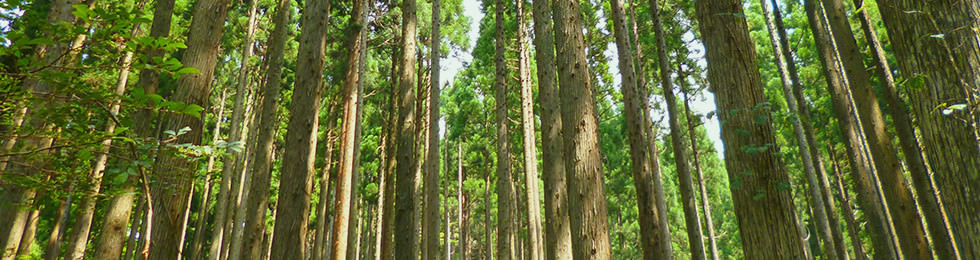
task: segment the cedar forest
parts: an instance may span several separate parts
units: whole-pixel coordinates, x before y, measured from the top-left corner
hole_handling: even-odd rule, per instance
[[[578,259],[980,259],[980,0],[180,0],[0,0],[0,259],[191,259],[371,259]]]

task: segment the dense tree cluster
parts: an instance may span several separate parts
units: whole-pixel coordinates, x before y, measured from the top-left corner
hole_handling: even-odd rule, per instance
[[[814,0],[792,1],[768,0],[526,0],[296,0],[8,0],[0,5],[0,259],[534,259],[980,259],[980,8],[980,0]]]

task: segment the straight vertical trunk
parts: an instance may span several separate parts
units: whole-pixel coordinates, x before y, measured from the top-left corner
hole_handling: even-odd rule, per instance
[[[836,42],[850,88],[871,154],[876,169],[881,182],[884,195],[895,226],[900,228],[895,229],[901,252],[908,259],[933,259],[922,226],[922,222],[907,184],[898,157],[898,151],[893,147],[891,137],[887,134],[885,122],[871,85],[870,77],[864,64],[858,47],[849,23],[841,0],[823,0],[830,27]]]
[[[708,247],[711,259],[715,260],[719,259],[717,244],[715,238],[715,232],[710,207],[710,201],[700,160],[698,144],[696,137],[696,125],[701,124],[700,118],[695,116],[690,109],[689,98],[687,90],[685,86],[687,81],[687,77],[679,77],[680,90],[683,94],[685,113],[687,120],[687,129],[692,151],[693,163],[696,171],[696,175],[698,182],[699,192],[702,203],[701,207],[703,212],[704,218],[705,230],[709,247]],[[684,75],[680,69],[680,65],[678,65],[678,70],[680,75]]]
[[[424,177],[424,197],[422,241],[424,241],[422,248],[422,259],[439,259],[439,236],[440,226],[439,207],[440,203],[439,194],[439,115],[440,102],[439,97],[441,35],[440,29],[441,9],[440,0],[432,0],[431,26],[432,25],[430,52],[430,62],[429,111],[428,126],[429,130],[427,155],[425,157],[423,179]]]
[[[416,29],[417,25],[416,0],[402,0],[401,55],[399,62],[401,67],[398,88],[398,107],[397,134],[395,139],[397,143],[397,162],[395,166],[395,191],[396,209],[393,215],[394,219],[394,246],[393,255],[399,259],[418,259],[417,245],[418,237],[417,229],[418,225],[415,214],[416,209],[417,171],[414,163],[417,159],[416,138],[416,90]]]
[[[809,0],[804,3],[811,29],[814,33],[814,38],[821,63],[824,69],[823,73],[829,87],[835,115],[838,121],[839,130],[843,136],[844,145],[847,150],[849,164],[852,168],[858,201],[868,221],[868,232],[872,240],[873,252],[876,258],[898,258],[888,234],[887,222],[883,210],[883,203],[876,194],[873,183],[873,175],[874,167],[863,151],[866,149],[863,143],[860,129],[861,125],[856,116],[847,86],[848,82],[842,75],[837,54],[834,48],[834,41],[822,13],[821,2],[814,0]]]
[[[660,214],[667,214],[656,207],[656,195],[650,172],[660,170],[651,168],[657,166],[652,164],[649,137],[650,133],[647,127],[648,107],[646,90],[638,87],[636,75],[644,73],[642,68],[634,67],[633,55],[626,24],[623,4],[621,0],[612,0],[611,5],[615,39],[617,44],[619,65],[622,76],[622,86],[628,137],[629,137],[633,182],[636,189],[639,214],[639,222],[641,230],[641,246],[645,259],[672,259],[672,254],[669,242],[662,240],[669,239],[669,232],[662,228]],[[702,249],[702,257],[694,257],[694,259],[704,258]],[[654,18],[659,20],[659,14]],[[654,1],[650,2],[655,5]]]
[[[529,250],[528,260],[544,260],[544,247],[540,208],[540,198],[538,180],[537,154],[535,132],[535,118],[533,114],[533,101],[530,71],[530,56],[526,40],[528,33],[524,0],[517,0],[518,39],[520,63],[519,72],[521,90],[521,101],[523,140],[524,161],[527,195],[528,222]]]
[[[669,117],[669,125],[671,132],[671,138],[674,154],[675,164],[677,171],[679,188],[681,195],[692,259],[705,259],[704,243],[701,232],[701,225],[697,208],[693,182],[690,171],[689,161],[687,157],[687,145],[682,134],[676,97],[673,91],[673,86],[671,79],[670,61],[667,54],[665,41],[667,37],[662,26],[657,2],[652,0],[650,9],[653,14],[653,27],[656,38],[657,51],[661,80],[661,86],[666,103]]]
[[[491,232],[490,207],[491,206],[490,199],[491,198],[490,191],[490,182],[491,178],[489,170],[485,172],[484,180],[485,184],[484,189],[484,229],[485,239],[483,247],[485,251],[484,258],[486,260],[494,259],[493,257],[492,236]],[[489,158],[487,152],[484,152],[485,158]],[[488,166],[490,166],[488,162]],[[485,168],[489,169],[489,167]]]
[[[285,259],[307,259],[306,242],[310,209],[310,198],[316,151],[318,116],[319,112],[325,49],[329,1],[319,0],[307,0],[302,17],[302,25],[293,98],[290,109],[291,115],[287,128],[283,161],[288,162],[283,165],[277,208],[278,215],[275,219],[275,227],[270,254]]]
[[[561,136],[562,129],[555,68],[554,34],[552,26],[552,11],[549,0],[532,0],[532,14],[535,34],[533,38],[538,80],[542,146],[542,173],[544,186],[545,220],[544,236],[545,248],[544,259],[572,259],[570,225],[568,217],[567,196],[563,154],[563,144]]]
[[[553,21],[555,21],[558,72],[561,87],[559,94],[563,127],[564,154],[568,193],[573,255],[574,259],[610,259],[611,253],[603,176],[598,139],[595,100],[592,95],[596,92],[589,76],[589,69],[585,55],[585,44],[582,31],[582,18],[579,14],[579,2],[575,0],[554,1]]]
[[[899,63],[899,68],[910,83],[911,107],[920,127],[924,150],[935,179],[941,199],[941,205],[945,206],[954,246],[962,259],[980,259],[980,223],[976,217],[976,212],[980,212],[980,196],[975,195],[980,189],[980,179],[977,175],[980,170],[980,116],[977,90],[980,86],[980,46],[976,30],[980,19],[980,1],[930,1],[926,2],[902,0],[898,1],[878,1],[880,12]],[[920,184],[915,184],[920,196],[931,196],[928,190],[918,190]],[[936,243],[946,243],[941,235],[934,238]],[[945,108],[957,105],[965,106],[962,110]],[[917,183],[916,177],[913,173],[913,183]]]
[[[189,160],[178,155],[173,150],[168,149],[160,154],[153,175],[154,181],[150,183],[152,196],[153,214],[152,218],[151,245],[148,259],[154,260],[163,259],[174,259],[178,257],[180,232],[187,198],[183,195],[187,193],[193,183],[193,168],[185,167],[192,164]],[[202,73],[181,76],[172,99],[176,101],[206,107],[209,100],[210,88],[216,66],[223,26],[229,5],[227,0],[206,0],[195,3],[194,15],[187,41],[187,47],[182,62],[184,66],[197,68]],[[189,132],[177,138],[176,143],[200,144],[203,124],[202,118],[189,115],[171,114],[164,118],[160,129],[176,131],[186,127],[191,127]]]
[[[458,143],[457,164],[458,173],[457,176],[458,180],[457,193],[458,193],[457,198],[458,205],[457,212],[457,225],[459,230],[458,249],[461,260],[469,259],[468,256],[468,249],[469,249],[467,241],[468,229],[468,224],[464,220],[464,207],[463,184],[465,181],[465,177],[463,170],[463,163],[462,142]]]
[[[808,186],[806,184],[809,199],[812,203],[811,210],[813,214],[814,225],[819,236],[823,243],[823,255],[828,259],[838,259],[838,253],[825,206],[825,197],[821,190],[821,186],[818,180],[816,162],[820,157],[815,158],[810,150],[812,148],[806,136],[802,120],[792,120],[793,128],[799,151],[799,155],[802,162]],[[780,77],[782,81],[783,92],[789,112],[798,118],[802,117],[797,99],[794,93],[793,85],[798,78],[792,77],[788,67],[791,62],[791,53],[783,52],[781,36],[775,25],[774,18],[770,12],[765,0],[760,0],[774,54],[774,59],[780,72]],[[777,6],[773,6],[773,12],[778,12]]]
[[[57,213],[56,218],[47,242],[47,245],[43,254],[43,259],[48,260],[54,260],[59,259],[61,251],[62,238],[69,218],[69,214],[71,210],[72,198],[71,196],[67,196],[66,200],[60,203]],[[117,259],[119,254],[121,254],[121,247],[123,241],[119,241],[118,251],[114,251]],[[69,193],[72,193],[73,187],[69,189]],[[127,223],[127,222],[123,222],[123,229]],[[102,255],[97,253],[97,257]]]
[[[245,205],[247,212],[243,249],[244,259],[261,259],[264,246],[263,240],[266,232],[266,216],[268,208],[268,201],[271,185],[271,175],[278,122],[278,104],[281,86],[282,66],[287,35],[288,25],[292,9],[290,0],[280,0],[276,8],[275,25],[270,38],[268,54],[268,67],[266,71],[259,120],[258,135],[256,141],[256,148],[253,155],[252,181],[249,189],[251,193]]]
[[[193,243],[191,258],[193,260],[201,259],[204,235],[204,230],[206,226],[210,208],[210,203],[212,195],[211,190],[212,192],[213,185],[211,185],[212,173],[214,169],[215,159],[215,155],[209,156],[205,172],[206,175],[205,182],[206,189],[201,201],[202,209],[199,214],[194,244]],[[227,90],[223,90],[219,99],[217,117],[219,120],[224,117],[225,109],[224,103],[227,97]],[[212,144],[218,141],[221,135],[221,123],[216,123],[212,131],[213,136],[211,140]]]
[[[384,172],[381,178],[381,184],[379,189],[382,193],[379,200],[379,205],[381,224],[379,229],[377,255],[379,260],[388,260],[392,259],[394,242],[393,237],[394,225],[395,178],[397,147],[398,142],[397,138],[398,132],[396,123],[398,118],[400,106],[398,102],[398,87],[392,87],[389,97],[388,108],[388,113],[385,150],[384,165]],[[399,63],[394,58],[391,63],[391,78],[392,86],[399,86],[398,80],[400,76],[400,67]],[[393,47],[392,54],[399,53],[400,49],[400,44],[399,47]]]
[[[496,184],[497,204],[497,232],[498,236],[496,246],[499,260],[509,260],[517,258],[517,229],[515,217],[516,195],[512,173],[510,149],[510,139],[507,95],[508,91],[507,72],[505,56],[506,45],[509,40],[505,37],[506,27],[505,27],[506,0],[495,0],[495,53],[494,57],[495,65],[495,82],[494,80],[496,119],[496,150],[497,166],[496,170],[497,180]]]
[[[734,206],[746,259],[801,259],[805,257],[803,243],[799,237],[796,212],[790,192],[791,186],[784,164],[780,159],[768,108],[761,104],[767,102],[764,96],[754,48],[749,38],[747,25],[744,16],[735,16],[743,13],[741,1],[699,1],[695,5],[708,60],[708,78],[714,92],[721,122],[725,122],[722,126],[722,139],[725,145],[725,160],[729,175]]]

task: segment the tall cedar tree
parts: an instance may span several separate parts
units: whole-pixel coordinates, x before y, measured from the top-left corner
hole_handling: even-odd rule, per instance
[[[741,1],[733,0],[712,1],[698,1],[695,6],[708,61],[708,79],[715,96],[719,119],[722,123],[722,138],[725,148],[725,160],[730,179],[735,211],[738,221],[744,251],[746,259],[804,259],[804,246],[798,235],[797,218],[794,207],[788,175],[779,154],[760,77],[754,47],[750,39]]]
[[[544,259],[571,259],[571,236],[568,216],[566,182],[563,153],[563,142],[561,137],[562,125],[560,114],[555,66],[555,57],[554,34],[552,23],[552,12],[550,1],[544,0],[532,0],[532,14],[535,35],[533,39],[537,69],[541,125],[542,151],[542,173],[544,186],[545,220],[544,236],[545,248]]]
[[[708,194],[704,173],[702,169],[699,153],[699,149],[696,137],[696,126],[702,123],[699,116],[695,117],[691,110],[690,99],[688,92],[685,86],[687,82],[687,76],[681,76],[678,80],[680,85],[680,89],[683,95],[683,100],[685,111],[685,116],[687,119],[687,129],[692,151],[693,162],[696,172],[699,190],[699,194],[702,202],[701,207],[704,215],[705,233],[707,237],[709,253],[712,260],[717,260],[720,258],[715,237],[715,230],[712,219]],[[678,69],[679,75],[685,75],[681,69],[679,64]]]
[[[888,223],[883,212],[883,203],[875,190],[873,183],[873,166],[865,152],[866,148],[862,139],[860,128],[847,87],[847,82],[843,75],[836,50],[827,25],[827,21],[823,14],[823,7],[819,1],[809,0],[805,2],[805,8],[822,67],[824,76],[830,89],[832,103],[835,116],[838,122],[839,130],[843,136],[843,143],[847,152],[847,158],[852,171],[858,202],[868,222],[867,231],[871,239],[873,249],[873,253],[876,258],[897,258],[887,227]]]
[[[524,0],[517,0],[517,17],[518,29],[517,33],[519,49],[519,72],[522,120],[525,180],[527,201],[526,207],[528,224],[527,228],[528,236],[528,259],[535,260],[544,260],[544,246],[542,230],[540,207],[540,198],[538,180],[537,154],[535,132],[535,118],[533,114],[533,97],[530,72],[530,53],[526,40],[528,31],[526,18],[527,14]]]
[[[818,179],[816,161],[820,160],[809,150],[813,148],[806,136],[802,120],[792,120],[793,132],[796,139],[799,151],[799,157],[802,162],[807,184],[808,200],[817,206],[810,206],[819,239],[823,241],[823,254],[829,259],[838,259],[838,252],[828,218],[827,207],[824,206],[826,202]],[[799,118],[803,117],[795,95],[793,86],[800,78],[791,75],[792,72],[788,69],[791,56],[786,55],[783,51],[780,31],[776,29],[775,19],[767,6],[766,0],[760,0],[761,7],[773,50],[775,63],[778,69],[788,110],[790,114]],[[772,12],[779,12],[774,7]]]
[[[194,164],[172,151],[164,151],[157,159],[151,186],[153,216],[152,217],[151,245],[148,260],[176,259],[181,246],[179,242],[184,218],[188,192],[193,182],[194,169],[185,167]],[[210,87],[217,61],[223,28],[229,5],[229,0],[205,0],[195,4],[192,21],[182,62],[184,66],[200,69],[201,74],[190,74],[182,76],[178,82],[178,87],[172,97],[174,101],[206,107],[209,99]],[[176,143],[200,144],[203,124],[201,117],[182,114],[163,115],[161,129],[175,131],[189,126],[189,132],[177,138]]]
[[[348,31],[348,54],[343,93],[343,115],[340,142],[340,167],[337,173],[333,215],[331,251],[331,259],[347,259],[352,252],[347,252],[348,244],[352,242],[348,239],[350,232],[350,218],[358,213],[351,210],[355,203],[355,176],[360,164],[355,152],[360,144],[360,137],[357,133],[357,129],[360,124],[359,109],[362,101],[360,94],[360,83],[365,79],[361,77],[360,63],[361,49],[367,47],[360,36],[368,31],[365,25],[367,12],[367,0],[357,0],[354,4],[350,27]]]
[[[423,176],[424,188],[423,231],[422,259],[436,259],[439,255],[439,227],[440,223],[439,204],[439,129],[440,91],[439,86],[440,82],[440,63],[441,35],[440,28],[441,8],[439,0],[432,0],[432,26],[430,52],[430,75],[429,117],[428,121],[430,132],[427,142],[429,147],[427,151]]]
[[[397,145],[395,187],[396,208],[394,214],[394,246],[393,255],[398,259],[418,259],[417,243],[418,239],[417,230],[418,225],[415,214],[416,204],[417,171],[415,163],[417,159],[416,138],[416,73],[416,31],[417,25],[416,0],[402,0],[401,56],[399,60],[400,65],[398,85],[398,113],[396,141]]]
[[[612,0],[611,5],[613,18],[614,34],[617,46],[620,70],[623,80],[622,86],[623,98],[625,102],[626,129],[630,144],[630,156],[639,212],[639,222],[641,230],[641,246],[645,259],[672,259],[670,243],[662,240],[669,239],[669,231],[662,228],[660,214],[667,214],[655,206],[658,193],[654,192],[655,188],[650,172],[660,170],[653,168],[659,166],[652,163],[650,149],[650,132],[647,126],[648,110],[647,95],[645,89],[639,89],[636,75],[643,73],[642,68],[634,67],[633,54],[630,46],[629,33],[626,29],[625,13],[622,0]]]
[[[900,252],[908,259],[933,259],[922,226],[922,222],[904,176],[897,152],[887,131],[884,119],[871,85],[870,77],[849,23],[841,0],[823,0],[824,6],[832,34],[835,39],[850,89],[877,173],[881,183],[881,190],[884,196],[895,227],[895,231],[900,247]]]
[[[515,216],[516,196],[512,172],[510,149],[509,120],[507,104],[507,93],[508,89],[505,53],[508,40],[505,36],[506,24],[505,14],[507,10],[506,1],[502,0],[496,0],[494,8],[495,8],[495,79],[494,83],[496,108],[496,132],[497,166],[496,170],[497,178],[497,207],[498,211],[497,224],[497,250],[499,259],[508,260],[517,258],[517,229]]]
[[[977,90],[980,86],[980,48],[977,41],[976,29],[980,20],[980,1],[932,1],[926,2],[902,0],[898,1],[877,1],[901,70],[911,84],[910,95],[913,111],[919,123],[926,156],[935,176],[942,203],[946,207],[950,227],[961,259],[974,259],[980,257],[980,223],[976,217],[976,212],[980,212],[980,197],[974,194],[980,190],[980,148],[978,100]],[[961,109],[938,109],[946,107],[965,106]]]
[[[298,57],[296,67],[296,80],[293,90],[293,96],[290,108],[291,115],[287,127],[285,139],[285,152],[282,160],[286,162],[283,166],[276,211],[275,226],[271,248],[271,254],[285,259],[306,259],[306,245],[314,169],[316,151],[318,116],[321,103],[320,98],[324,63],[329,1],[319,0],[307,0],[302,15],[302,31],[300,35]]]
[[[579,0],[558,0],[553,2],[553,17],[555,22],[558,73],[561,87],[559,93],[563,127],[562,131],[569,206],[569,216],[571,227],[573,256],[575,260],[594,259],[608,259],[612,256],[609,239],[608,217],[606,205],[603,174],[598,141],[596,110],[594,95],[595,91],[585,54],[585,44],[582,29],[582,17],[579,13]]]

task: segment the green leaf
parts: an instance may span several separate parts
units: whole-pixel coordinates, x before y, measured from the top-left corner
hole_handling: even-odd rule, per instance
[[[199,119],[201,118],[201,113],[204,109],[204,108],[198,105],[194,104],[190,104],[190,105],[185,106],[182,112],[187,115],[193,116]]]
[[[191,67],[184,67],[180,69],[175,73],[178,75],[178,76],[188,74],[198,74],[202,73],[198,69]]]

